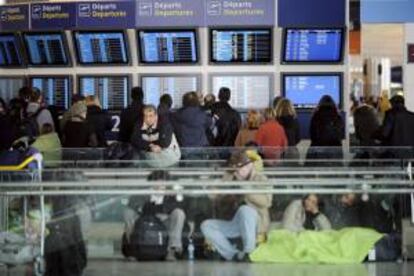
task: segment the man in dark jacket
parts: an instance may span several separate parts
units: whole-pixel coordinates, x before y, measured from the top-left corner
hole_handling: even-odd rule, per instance
[[[102,109],[100,105],[99,99],[95,96],[89,96],[86,98],[87,110],[87,115],[86,120],[90,129],[94,129],[96,137],[98,143],[98,147],[106,147],[107,145],[105,134],[106,131],[110,131],[112,126],[111,119],[107,112]]]
[[[129,200],[128,207],[124,210],[125,230],[127,240],[129,241],[134,228],[135,221],[139,218],[140,211],[154,213],[163,221],[164,221],[168,229],[169,243],[168,253],[166,257],[167,261],[172,261],[176,260],[176,253],[181,254],[183,249],[182,242],[182,234],[186,216],[183,210],[183,199],[179,196],[152,195],[148,198],[140,196],[132,196]],[[157,170],[159,171],[153,171],[148,177],[148,181],[169,181],[171,178],[167,171]],[[165,189],[163,186],[156,186],[155,189]]]
[[[134,87],[131,91],[131,96],[132,102],[130,106],[122,111],[120,119],[120,129],[118,139],[121,142],[129,142],[133,133],[135,125],[142,123],[143,116],[142,112],[144,95],[143,91],[141,87]]]
[[[217,136],[214,145],[221,147],[233,147],[237,136],[241,126],[241,117],[239,113],[231,107],[229,103],[231,95],[230,89],[226,87],[220,88],[218,97],[220,101],[214,105],[213,109],[213,113],[217,118]]]
[[[209,145],[207,137],[207,131],[211,124],[211,119],[205,111],[201,108],[199,103],[197,94],[194,92],[188,92],[183,97],[183,107],[174,114],[173,118],[173,122],[178,141],[181,147],[204,147]]]

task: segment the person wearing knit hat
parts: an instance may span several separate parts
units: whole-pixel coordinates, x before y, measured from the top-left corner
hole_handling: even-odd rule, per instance
[[[241,197],[233,196],[220,195],[212,197],[213,205],[219,207],[216,212],[219,219],[208,219],[201,224],[201,229],[206,239],[224,260],[232,261],[249,261],[248,255],[256,248],[257,236],[265,236],[268,230],[270,222],[269,212],[268,210],[272,204],[272,197],[270,193],[268,194],[246,194]],[[258,172],[253,160],[249,158],[248,154],[244,151],[235,152],[229,159],[228,164],[230,170],[223,176],[223,181],[250,181],[255,183],[260,182],[266,183],[267,178]],[[237,249],[228,239],[238,237],[242,238],[243,246],[241,250]],[[252,186],[244,184],[242,188],[247,189],[255,188],[260,189],[268,189],[267,185]],[[230,211],[230,215],[221,213],[223,210]]]

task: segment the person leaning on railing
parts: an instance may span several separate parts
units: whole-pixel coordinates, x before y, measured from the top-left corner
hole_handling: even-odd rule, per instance
[[[243,261],[248,261],[248,254],[252,252],[256,247],[257,237],[266,235],[270,222],[269,209],[272,203],[272,198],[271,194],[247,194],[239,198],[236,196],[216,196],[211,198],[217,203],[219,211],[224,213],[217,214],[219,218],[225,218],[228,220],[220,219],[209,219],[203,222],[201,226],[201,230],[207,241],[211,243],[213,248],[226,260]],[[268,179],[258,172],[254,163],[247,155],[245,151],[241,151],[233,154],[229,160],[229,165],[233,170],[225,174],[223,181],[234,181],[232,180],[259,182],[264,182]],[[241,238],[243,246],[241,250],[236,249],[230,242],[230,238]],[[243,188],[253,188],[247,185]],[[261,186],[253,186],[258,188]]]

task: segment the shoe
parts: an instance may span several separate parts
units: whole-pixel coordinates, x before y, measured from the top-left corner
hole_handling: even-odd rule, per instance
[[[249,257],[249,254],[248,253],[240,252],[236,254],[235,257],[236,260],[234,261],[246,263],[250,263],[251,261]]]
[[[168,261],[173,262],[177,260],[176,255],[175,257],[175,253],[176,253],[174,249],[168,249],[167,256],[166,254],[165,260]]]

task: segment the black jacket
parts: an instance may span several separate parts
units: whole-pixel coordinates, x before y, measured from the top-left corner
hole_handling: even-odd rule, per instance
[[[150,144],[154,144],[159,146],[162,148],[166,148],[170,146],[172,139],[173,132],[173,128],[171,124],[166,120],[161,120],[159,119],[155,128],[146,128],[143,124],[137,125],[132,136],[131,143],[137,151],[150,151]]]
[[[277,120],[283,127],[285,131],[286,136],[288,140],[288,146],[296,146],[300,141],[300,129],[298,119],[292,116],[285,116],[277,119]]]
[[[70,121],[65,124],[63,146],[69,148],[74,148],[93,147],[97,146],[97,143],[95,133],[93,128],[92,130],[86,121],[79,122],[75,121]]]
[[[87,111],[87,118],[88,128],[94,130],[98,144],[98,147],[106,147],[107,145],[106,137],[105,136],[105,132],[111,130],[112,124],[110,116],[108,115],[106,111],[102,110],[100,107],[96,106],[88,106]]]
[[[179,145],[183,147],[201,147],[208,146],[209,142],[207,136],[207,131],[211,124],[211,119],[206,112],[199,107],[187,107],[179,109],[173,116],[173,122],[175,131]]]
[[[213,114],[218,117],[217,124],[217,136],[215,140],[215,146],[224,147],[233,147],[239,131],[241,127],[241,117],[239,113],[235,110],[226,102],[219,102],[213,105]]]
[[[10,117],[6,115],[0,115],[0,130],[1,128],[0,135],[0,150],[6,150],[10,148],[14,140],[16,133],[15,135],[16,130],[14,125]]]
[[[143,104],[138,102],[133,102],[130,106],[122,111],[120,118],[120,127],[118,136],[118,140],[121,142],[130,142],[134,129],[136,125],[140,125],[142,124],[143,116],[142,112],[143,110]]]
[[[355,133],[360,143],[360,146],[374,146],[376,145],[374,137],[380,126],[380,124],[376,110],[374,108],[367,105],[364,105],[357,108],[354,112],[354,119]]]
[[[316,110],[311,119],[310,130],[311,146],[324,147],[330,146],[337,147],[342,147],[342,140],[344,136],[344,123],[342,118],[334,107],[328,107],[324,106]]]
[[[394,108],[386,113],[383,125],[381,129],[381,133],[383,144],[386,146],[414,146],[414,113],[409,111],[405,108]]]

